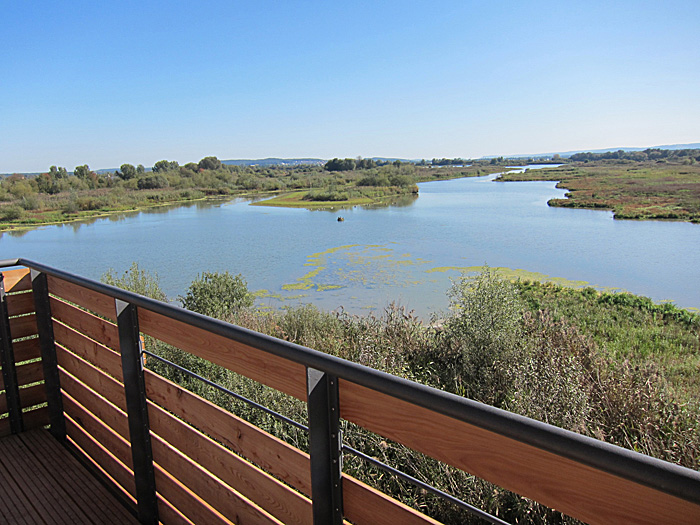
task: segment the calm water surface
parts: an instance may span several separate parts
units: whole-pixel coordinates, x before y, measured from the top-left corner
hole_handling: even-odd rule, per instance
[[[144,269],[158,274],[162,287],[171,298],[184,294],[190,282],[202,271],[227,271],[243,274],[252,290],[260,291],[259,304],[275,308],[304,301],[328,310],[341,307],[359,313],[382,308],[394,300],[426,317],[447,307],[446,290],[462,270],[484,265],[517,270],[516,275],[579,281],[600,287],[619,288],[661,300],[672,300],[682,307],[700,307],[700,225],[672,222],[613,221],[611,212],[550,208],[545,204],[550,198],[564,196],[551,182],[493,182],[493,176],[420,184],[420,197],[392,207],[373,209],[356,208],[334,212],[252,206],[245,200],[161,209],[98,220],[1,235],[0,258],[23,256],[96,279],[110,268],[122,273],[135,261]],[[335,220],[342,214],[345,222]]]

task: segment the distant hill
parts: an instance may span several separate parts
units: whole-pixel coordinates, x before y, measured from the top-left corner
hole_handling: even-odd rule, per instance
[[[302,165],[315,165],[324,164],[327,160],[315,158],[295,158],[291,159],[275,158],[266,158],[264,159],[241,159],[221,160],[222,164],[244,166],[251,166],[255,165],[260,166],[282,166],[289,165],[293,166]]]
[[[532,154],[501,155],[506,158],[550,158],[557,154],[564,158],[579,153],[603,153],[612,152],[620,150],[627,151],[643,151],[647,149],[663,149],[670,150],[693,149],[700,149],[700,143],[692,143],[690,144],[681,144],[641,147],[619,147],[603,149],[589,150],[578,150],[563,152],[559,152]],[[484,156],[483,159],[489,159],[499,157],[499,155],[494,155],[490,156]]]

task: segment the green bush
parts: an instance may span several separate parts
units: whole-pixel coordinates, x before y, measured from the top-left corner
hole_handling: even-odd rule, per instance
[[[3,206],[0,210],[0,220],[5,221],[17,221],[21,219],[25,214],[24,210],[20,207],[10,205],[12,206]]]
[[[205,272],[191,283],[186,295],[179,298],[184,308],[212,317],[224,319],[241,309],[251,307],[254,302],[254,298],[248,290],[247,283],[240,274],[234,276],[227,271],[222,273],[216,272],[211,273]]]

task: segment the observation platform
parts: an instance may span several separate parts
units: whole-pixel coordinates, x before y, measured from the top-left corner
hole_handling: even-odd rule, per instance
[[[700,524],[700,473],[310,349],[213,319],[26,259],[0,260],[0,441],[0,520],[4,523],[262,524],[367,525],[434,525],[438,522],[424,513],[359,480],[343,471],[343,456],[351,456],[449,502],[468,519],[500,524],[506,522],[459,499],[459,494],[447,494],[343,442],[341,427],[353,423],[382,440],[389,440],[590,524]],[[144,338],[167,346],[186,363],[194,356],[277,391],[305,409],[304,423],[293,421],[144,348]],[[290,444],[184,387],[200,382],[215,390],[217,399],[229,396],[306,435]],[[177,370],[178,384],[150,369],[152,361]]]

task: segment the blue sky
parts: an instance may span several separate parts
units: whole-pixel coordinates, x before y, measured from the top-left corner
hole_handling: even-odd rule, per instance
[[[65,0],[61,2],[0,0],[0,172],[45,171],[53,164],[71,169],[86,162],[93,169],[116,167],[125,162],[150,166],[160,158],[186,163],[213,154],[220,158],[393,156],[406,158],[461,157],[700,142],[700,1],[673,2],[413,1],[332,2],[324,1],[136,1],[104,2]]]

